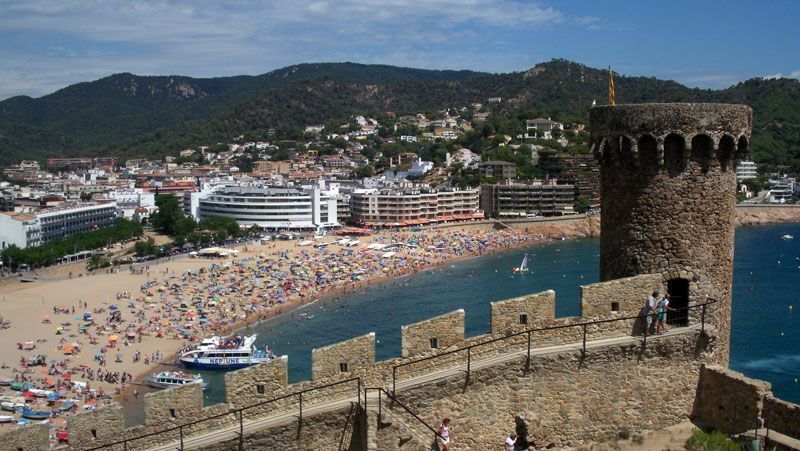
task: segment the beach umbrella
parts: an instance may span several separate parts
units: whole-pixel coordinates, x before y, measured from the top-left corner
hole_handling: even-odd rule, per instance
[[[118,336],[116,335],[111,335],[107,338],[110,339],[108,340],[113,342],[118,340]]]

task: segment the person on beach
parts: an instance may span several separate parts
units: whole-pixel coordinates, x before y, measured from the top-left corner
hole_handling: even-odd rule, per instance
[[[676,309],[669,307],[670,296],[667,292],[658,302],[656,308],[657,323],[656,326],[656,334],[663,334],[667,329],[667,311],[676,311]]]

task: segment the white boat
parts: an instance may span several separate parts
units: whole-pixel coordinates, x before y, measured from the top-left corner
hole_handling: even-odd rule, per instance
[[[189,368],[196,369],[234,369],[247,367],[271,360],[275,357],[269,349],[259,350],[254,346],[257,334],[249,336],[241,336],[223,337],[215,336],[205,339],[201,343],[186,350],[180,354],[179,361]]]
[[[783,241],[784,240],[792,240],[794,238],[793,235],[789,234],[786,234],[782,236]]]
[[[529,271],[528,266],[528,256],[529,255],[525,254],[521,263],[519,267],[516,268],[515,267],[513,271],[515,274],[527,272]]]
[[[0,415],[0,423],[11,423],[15,421],[15,420],[14,416],[4,415]]]
[[[23,402],[3,401],[0,404],[0,409],[6,411],[15,412],[20,409],[22,409],[27,405]]]
[[[200,381],[205,389],[207,386],[200,375],[196,374],[189,374],[181,372],[176,372],[164,371],[146,377],[144,382],[148,385],[155,388],[168,388],[182,385],[193,382]]]

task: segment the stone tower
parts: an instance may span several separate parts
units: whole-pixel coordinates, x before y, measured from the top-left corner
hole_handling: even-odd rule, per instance
[[[748,106],[724,104],[634,104],[592,108],[590,115],[591,146],[601,165],[601,185],[602,201],[600,267],[601,281],[648,273],[662,273],[664,286],[673,297],[673,306],[679,307],[710,298],[719,300],[709,311],[719,334],[714,360],[727,365],[729,349],[736,185],[735,165],[746,155],[751,132],[752,111]],[[686,314],[671,317],[671,321],[686,321]]]

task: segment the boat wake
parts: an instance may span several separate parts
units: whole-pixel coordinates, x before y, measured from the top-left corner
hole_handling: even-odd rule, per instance
[[[738,366],[743,369],[755,370],[780,374],[787,374],[796,375],[800,373],[800,354],[792,355],[777,355],[773,357],[742,362]]]

